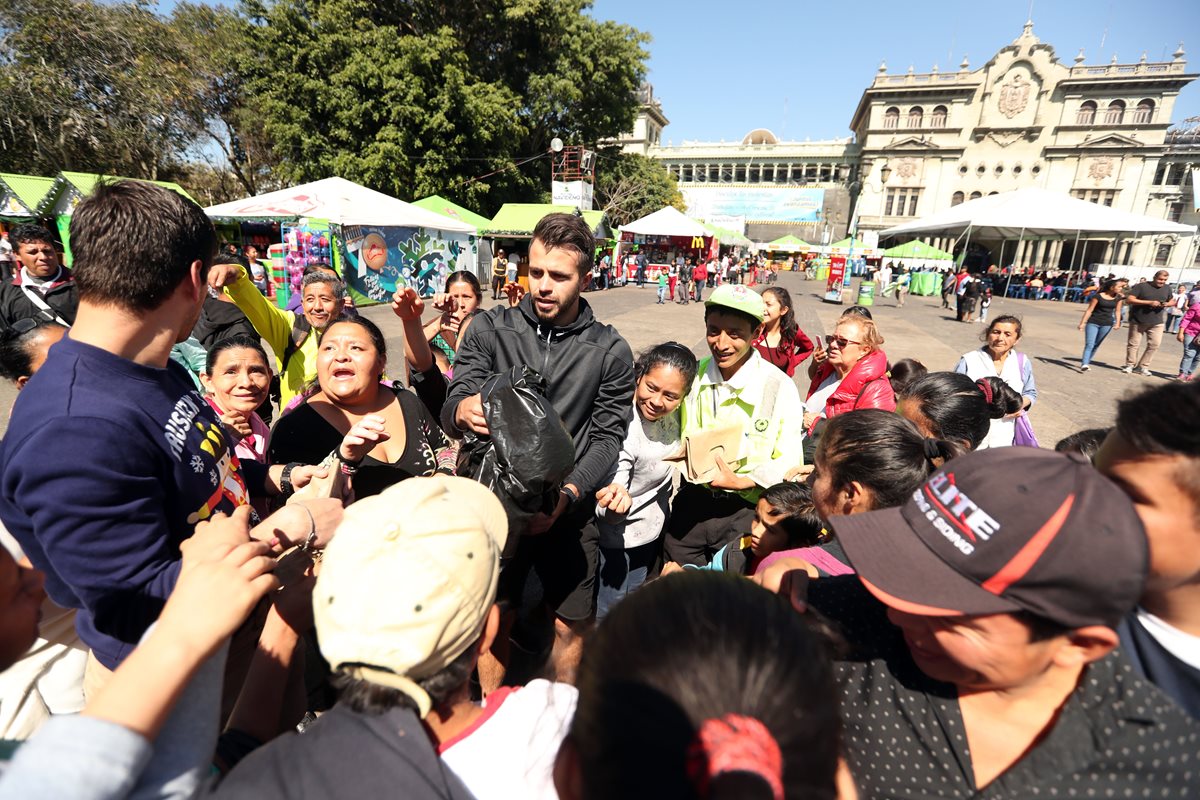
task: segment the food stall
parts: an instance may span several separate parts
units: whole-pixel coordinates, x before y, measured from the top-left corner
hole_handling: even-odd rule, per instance
[[[518,259],[518,281],[523,287],[528,288],[528,249],[534,229],[542,218],[552,213],[580,213],[589,226],[599,246],[603,246],[611,237],[611,230],[603,211],[590,210],[579,212],[576,206],[547,204],[506,203],[499,209],[486,232],[492,253],[503,249],[508,257]],[[490,256],[486,268],[490,269]]]
[[[633,249],[647,255],[646,281],[656,280],[660,271],[667,269],[672,261],[678,257],[700,259],[718,256],[719,240],[704,225],[688,217],[674,207],[668,206],[620,228],[618,253],[626,253]]]
[[[447,217],[341,178],[335,177],[210,207],[205,211],[217,223],[268,223],[280,225],[280,242],[270,248],[277,303],[283,306],[296,287],[306,265],[327,264],[343,276],[356,304],[388,303],[396,290],[411,285],[424,297],[443,290],[448,273],[461,269],[475,271],[478,259],[478,231],[475,225]]]

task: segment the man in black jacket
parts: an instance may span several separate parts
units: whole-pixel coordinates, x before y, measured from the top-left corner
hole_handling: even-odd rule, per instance
[[[537,571],[546,605],[556,613],[554,663],[558,680],[571,680],[580,655],[581,636],[594,614],[594,588],[598,559],[598,533],[594,518],[594,496],[617,457],[630,420],[634,379],[631,348],[614,328],[598,322],[580,293],[591,273],[594,238],[583,219],[568,213],[544,216],[535,229],[529,251],[529,294],[513,308],[497,308],[474,318],[469,335],[461,342],[442,415],[443,428],[452,436],[488,433],[480,391],[487,378],[524,364],[538,371],[547,381],[547,396],[574,440],[576,459],[553,514],[536,516],[529,534],[521,539],[516,554],[503,570],[501,592],[505,600],[518,603],[530,568]],[[503,667],[485,676],[486,665],[480,664],[486,690],[498,686]],[[504,665],[507,637],[502,632],[495,654]]]
[[[71,272],[61,265],[51,232],[39,225],[23,224],[15,227],[10,236],[16,260],[12,281],[0,284],[0,324],[7,327],[22,319],[33,319],[53,321],[69,327],[74,322],[78,306],[78,294]]]

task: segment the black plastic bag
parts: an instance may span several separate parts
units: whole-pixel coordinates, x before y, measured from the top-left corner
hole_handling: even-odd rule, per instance
[[[561,486],[574,467],[575,453],[573,439],[545,395],[546,381],[534,370],[526,366],[517,366],[486,381],[481,390],[483,412],[491,435],[466,434],[457,462],[457,475],[477,480],[492,490],[507,511],[509,534],[503,557],[511,556],[521,535],[528,531],[530,520],[538,513],[551,514],[558,503]]]

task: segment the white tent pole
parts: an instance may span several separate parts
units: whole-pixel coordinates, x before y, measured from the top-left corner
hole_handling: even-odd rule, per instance
[[[1006,281],[1003,297],[1007,299],[1007,294],[1011,281],[1011,277],[1017,266],[1015,261],[1016,255],[1019,251],[1020,247],[1020,243],[1023,238],[1023,234],[1025,229],[1023,225],[1020,231],[1017,245],[1014,251],[1014,263],[1010,267]]]
[[[965,241],[963,249],[963,256],[962,265],[965,265],[965,261],[967,256],[967,250],[969,246],[971,229],[972,226],[969,223],[965,233]]]
[[[1071,264],[1069,265],[1068,276],[1068,281],[1070,281],[1073,276],[1075,269],[1075,264],[1076,258],[1079,254],[1079,242],[1081,231],[1077,229],[1077,233],[1073,250]]]

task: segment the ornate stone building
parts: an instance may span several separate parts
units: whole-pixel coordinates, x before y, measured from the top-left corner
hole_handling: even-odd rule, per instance
[[[727,188],[819,188],[825,190],[818,222],[759,223],[747,218],[747,234],[761,240],[791,232],[816,242],[827,228],[840,237],[854,215],[860,231],[877,231],[980,196],[1035,186],[1136,213],[1200,225],[1192,174],[1200,165],[1200,136],[1193,129],[1168,135],[1176,96],[1197,74],[1187,72],[1182,46],[1166,61],[1088,65],[1081,50],[1069,66],[1035,36],[1029,22],[1019,36],[981,67],[972,70],[966,59],[952,72],[890,74],[884,64],[862,96],[850,122],[853,139],[816,142],[782,142],[766,130],[754,130],[740,142],[661,144],[666,118],[647,86],[637,135],[620,140],[627,148],[662,160],[686,193],[723,184]],[[1200,266],[1200,252],[1190,238],[1163,237],[1081,243],[1082,253],[1074,254],[1072,243],[1024,242],[1015,255],[1020,264],[1123,263]],[[949,250],[954,241],[934,238],[929,242]],[[1017,245],[1006,246],[1006,261]]]
[[[1182,45],[1169,62],[1147,62],[1088,66],[1081,50],[1070,67],[1059,61],[1050,45],[1040,42],[1027,22],[1021,35],[980,68],[972,71],[965,59],[957,72],[887,74],[885,64],[862,96],[850,124],[860,148],[858,220],[860,230],[881,229],[978,197],[1032,185],[1123,210],[1197,224],[1195,201],[1182,187],[1188,172],[1179,154],[1168,156],[1167,134],[1176,96],[1197,74],[1187,74]],[[1111,241],[1090,241],[1075,263],[1159,263],[1190,267],[1197,250],[1186,236],[1180,243],[1172,236],[1119,242],[1120,253]],[[1016,254],[1020,264],[1058,265],[1070,259],[1071,243],[1026,242]],[[954,242],[934,239],[931,243],[946,248]],[[882,180],[885,165],[890,172],[886,185]]]

